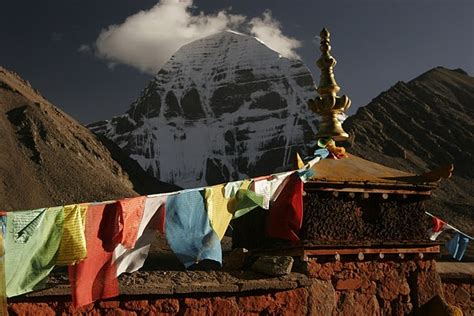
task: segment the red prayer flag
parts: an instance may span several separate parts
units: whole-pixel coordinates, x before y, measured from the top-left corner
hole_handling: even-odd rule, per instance
[[[269,213],[266,224],[266,233],[268,237],[277,238],[294,241],[299,240],[298,233],[302,225],[303,213],[303,201],[302,197],[303,189],[303,183],[296,173],[292,175],[275,202],[270,206]]]
[[[117,201],[117,223],[118,231],[114,237],[114,241],[121,244],[126,248],[129,249],[133,248],[137,239],[138,229],[143,215],[146,196],[138,196],[140,197],[129,198]]]
[[[438,232],[444,229],[445,222],[436,217],[432,217],[433,223],[434,227],[433,225],[432,231],[434,232]]]
[[[116,268],[113,262],[113,253],[117,243],[113,241],[117,227],[110,223],[115,223],[118,208],[116,204],[100,204],[98,205],[90,205],[87,210],[85,231],[87,250],[87,258],[77,264],[68,267],[72,296],[75,307],[86,305],[100,299],[104,299],[114,297],[120,295],[118,280],[116,276]]]

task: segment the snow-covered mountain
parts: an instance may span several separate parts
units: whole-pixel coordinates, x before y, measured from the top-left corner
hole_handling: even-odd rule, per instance
[[[300,61],[284,58],[256,38],[230,31],[226,31],[195,41],[180,48],[162,68],[124,115],[88,125],[92,131],[110,138],[122,148],[146,170],[161,180],[187,187],[218,183],[230,180],[271,173],[291,163],[297,150],[304,153],[307,148],[312,145],[317,126],[317,120],[305,103],[316,94],[312,77],[305,65]]]

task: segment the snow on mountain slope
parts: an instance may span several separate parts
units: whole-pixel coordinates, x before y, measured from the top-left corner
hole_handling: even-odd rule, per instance
[[[255,38],[230,31],[226,31],[195,41],[180,48],[162,68],[124,115],[89,125],[90,129],[111,139],[138,161],[143,168],[161,180],[187,187],[217,183],[225,181],[270,173],[291,163],[297,150],[304,153],[312,144],[317,125],[316,117],[307,108],[306,101],[315,95],[314,84],[310,73],[301,61],[285,59]]]

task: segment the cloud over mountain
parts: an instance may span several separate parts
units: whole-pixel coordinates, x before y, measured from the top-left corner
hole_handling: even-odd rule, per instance
[[[123,23],[111,25],[101,31],[92,48],[96,55],[114,64],[126,64],[136,68],[143,72],[155,74],[177,49],[184,45],[201,38],[229,29],[234,29],[254,35],[285,57],[292,58],[299,58],[295,51],[301,44],[298,40],[283,35],[280,23],[273,18],[270,11],[265,11],[261,17],[255,17],[251,19],[242,15],[232,14],[225,10],[220,11],[216,14],[207,14],[203,12],[196,13],[193,4],[193,0],[162,0],[149,10],[141,11],[128,17]],[[84,51],[83,45],[79,51]]]

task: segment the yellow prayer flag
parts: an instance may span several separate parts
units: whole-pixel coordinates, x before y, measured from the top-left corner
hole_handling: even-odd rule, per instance
[[[303,168],[305,164],[304,163],[301,157],[297,152],[296,155],[296,161],[297,169],[299,169]]]
[[[63,233],[55,263],[58,265],[67,265],[74,264],[86,258],[87,256],[86,240],[84,231],[85,227],[85,218],[88,206],[86,205],[77,204],[75,205],[68,205],[64,207],[64,218]]]
[[[208,214],[212,227],[218,236],[221,241],[229,224],[232,218],[233,214],[231,207],[231,199],[226,199],[224,195],[224,185],[222,184],[220,185],[212,186],[205,189],[205,197]]]

